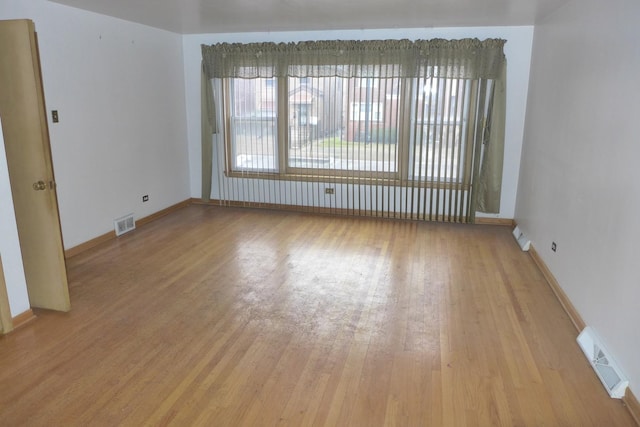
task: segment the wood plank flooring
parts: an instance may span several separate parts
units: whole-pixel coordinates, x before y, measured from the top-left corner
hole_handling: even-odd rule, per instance
[[[628,426],[635,424],[619,400],[610,399],[575,343],[576,332],[530,257],[520,251],[507,228],[316,216],[304,214],[192,205],[68,260],[72,310],[69,314],[37,310],[37,320],[0,339],[0,426],[140,426],[144,425],[215,426]]]

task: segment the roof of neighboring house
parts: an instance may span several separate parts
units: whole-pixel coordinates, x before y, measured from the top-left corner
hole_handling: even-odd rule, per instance
[[[297,96],[292,100],[294,104],[306,104],[311,103],[314,97],[319,97],[323,96],[323,92],[320,90],[303,84],[294,89],[290,90],[289,93],[290,98],[295,95],[299,96]],[[302,96],[297,94],[302,94]]]

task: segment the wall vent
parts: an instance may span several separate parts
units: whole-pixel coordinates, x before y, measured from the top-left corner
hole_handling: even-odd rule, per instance
[[[592,329],[587,326],[578,336],[577,341],[604,386],[612,398],[623,398],[628,385],[628,381],[622,374],[619,368],[605,348],[602,345]]]
[[[116,236],[119,236],[134,229],[135,229],[135,222],[133,214],[130,214],[114,220],[114,225]]]
[[[530,247],[530,241],[522,232],[519,228],[520,227],[516,226],[513,231],[512,233],[514,237],[523,251],[528,251]]]

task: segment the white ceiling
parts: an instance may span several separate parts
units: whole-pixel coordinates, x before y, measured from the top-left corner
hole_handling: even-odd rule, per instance
[[[533,25],[539,19],[571,0],[312,0],[49,0],[59,3],[183,34],[301,30],[404,28],[476,26],[508,26]]]

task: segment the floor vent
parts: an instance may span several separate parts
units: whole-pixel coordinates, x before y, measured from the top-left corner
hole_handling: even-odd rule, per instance
[[[603,347],[593,331],[590,327],[586,327],[578,336],[577,341],[602,383],[605,387],[612,398],[623,398],[628,385],[628,381],[622,374],[618,367],[609,354]]]
[[[530,241],[522,232],[517,225],[512,232],[514,237],[517,241],[523,252],[524,251],[528,251],[530,247]]]
[[[135,229],[135,221],[132,213],[123,217],[114,220],[114,224],[116,236],[119,236],[134,229]]]

